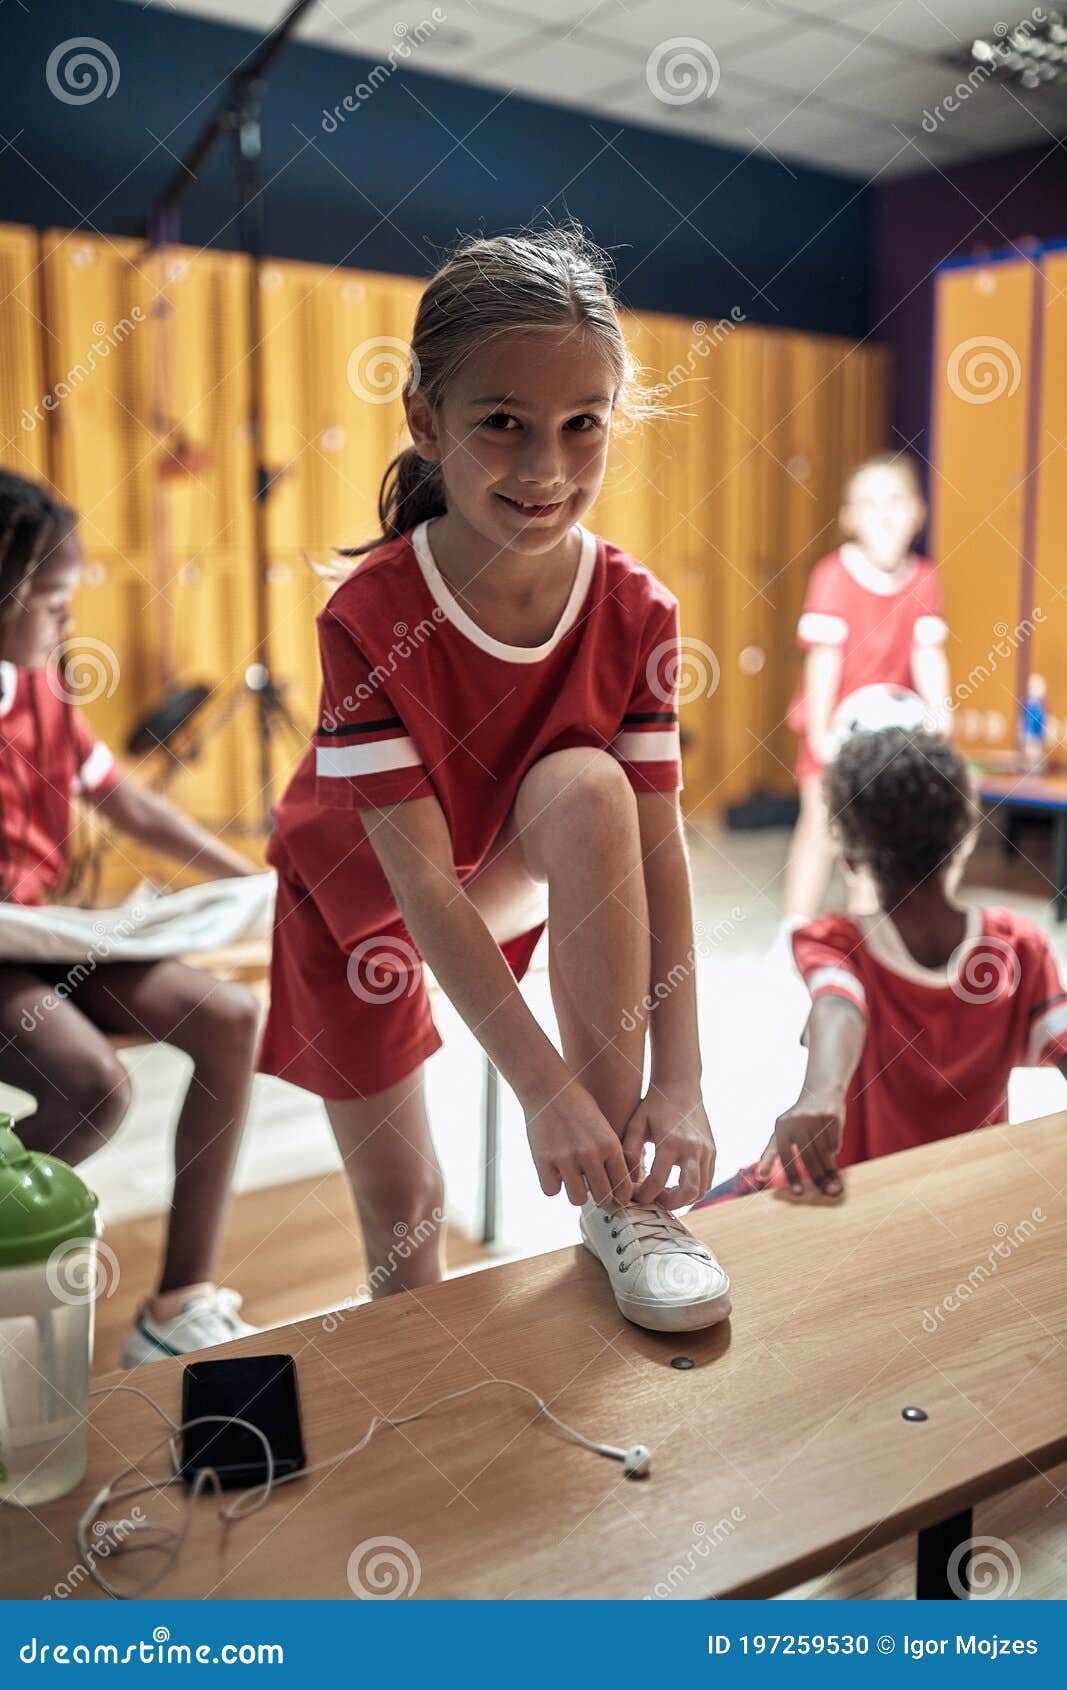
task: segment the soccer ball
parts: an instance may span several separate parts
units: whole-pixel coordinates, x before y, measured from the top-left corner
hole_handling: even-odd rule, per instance
[[[874,732],[895,726],[910,731],[932,726],[928,710],[922,699],[911,689],[896,684],[873,684],[856,690],[840,702],[831,724],[828,748],[831,756],[835,756],[848,737],[857,732]]]

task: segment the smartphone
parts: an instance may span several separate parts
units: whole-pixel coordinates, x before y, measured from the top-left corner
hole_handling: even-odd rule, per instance
[[[301,1425],[295,1365],[291,1355],[246,1356],[190,1363],[184,1370],[181,1419],[183,1424],[204,1415],[237,1416],[260,1428],[270,1443],[276,1479],[304,1468],[306,1461]],[[224,1489],[262,1485],[267,1477],[267,1461],[262,1441],[246,1428],[217,1421],[189,1427],[182,1434],[181,1475],[186,1485],[192,1485],[201,1469],[214,1468]]]

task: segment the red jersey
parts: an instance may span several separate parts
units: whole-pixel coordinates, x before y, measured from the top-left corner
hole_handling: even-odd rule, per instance
[[[814,1001],[825,994],[841,995],[865,1016],[867,1028],[863,1053],[847,1094],[841,1165],[859,1162],[1007,1119],[1007,1083],[1013,1067],[1051,1065],[1067,1056],[1067,998],[1045,936],[1034,923],[1003,908],[969,909],[967,935],[946,968],[929,969],[914,962],[889,917],[824,917],[798,929],[793,936],[794,956]]]
[[[346,916],[334,939],[346,950],[396,913],[395,900],[356,810],[434,795],[444,810],[459,878],[467,879],[482,862],[507,818],[524,775],[542,757],[559,749],[590,745],[615,755],[636,791],[674,791],[682,786],[676,709],[678,602],[646,569],[618,548],[582,529],[580,560],[568,601],[552,635],[539,647],[513,647],[492,638],[467,615],[436,568],[425,523],[408,535],[382,545],[357,566],[318,618],[323,680],[319,729],[278,807],[267,860],[311,890],[344,861]]]
[[[61,885],[66,871],[71,824],[70,803],[72,793],[103,795],[117,784],[120,773],[108,748],[96,739],[82,713],[61,697],[53,672],[41,667],[31,670],[0,661],[0,897],[23,906],[43,903]]]
[[[912,662],[915,647],[943,644],[947,637],[940,580],[933,563],[912,555],[892,574],[874,567],[856,546],[848,543],[819,562],[812,571],[797,632],[798,642],[805,651],[824,644],[841,648],[842,663],[834,707],[861,687],[877,684],[891,684],[914,689]],[[799,735],[805,732],[806,714],[802,684],[790,705],[789,724]]]

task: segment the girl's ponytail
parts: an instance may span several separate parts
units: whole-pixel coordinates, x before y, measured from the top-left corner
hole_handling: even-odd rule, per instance
[[[380,538],[352,548],[337,548],[338,556],[359,557],[386,541],[399,537],[431,518],[445,514],[447,508],[444,487],[439,464],[422,459],[414,447],[410,446],[403,449],[388,465],[379,493],[378,510],[381,533]]]

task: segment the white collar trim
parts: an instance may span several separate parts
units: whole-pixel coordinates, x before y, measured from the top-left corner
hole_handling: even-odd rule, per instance
[[[965,937],[946,966],[931,968],[918,963],[907,950],[896,926],[888,915],[882,912],[855,917],[863,935],[865,947],[872,958],[893,973],[914,983],[935,988],[951,987],[959,977],[967,953],[982,936],[983,922],[981,909],[975,905],[966,908]]]
[[[414,552],[429,591],[444,614],[474,645],[488,654],[503,660],[518,663],[536,663],[548,656],[576,621],[588,591],[596,559],[596,536],[580,524],[575,524],[581,537],[580,557],[568,601],[554,630],[548,640],[536,647],[515,646],[496,640],[478,625],[463,608],[441,575],[433,556],[428,535],[428,521],[415,528],[411,536]]]
[[[859,585],[878,596],[889,596],[901,590],[911,579],[917,568],[917,560],[912,553],[893,571],[887,572],[872,564],[858,546],[847,541],[840,549],[841,561],[846,570]]]
[[[18,679],[18,672],[16,666],[10,662],[5,660],[0,662],[0,717],[6,716],[12,709],[17,691]]]

